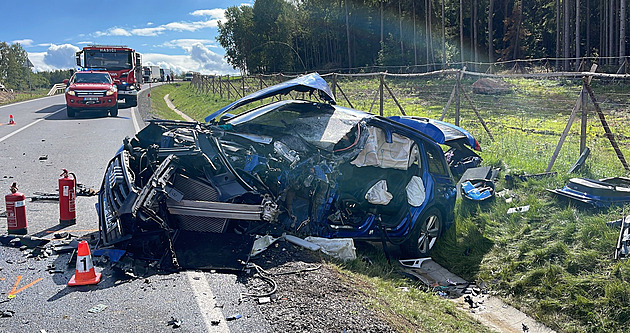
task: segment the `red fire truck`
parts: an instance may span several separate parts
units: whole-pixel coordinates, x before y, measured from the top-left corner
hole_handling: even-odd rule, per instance
[[[134,50],[126,46],[100,45],[91,45],[85,47],[80,51],[75,54],[76,60],[76,64],[84,70],[107,71],[113,79],[118,89],[118,98],[125,100],[124,106],[131,107],[137,106],[137,96],[138,92],[141,88],[142,74],[142,68],[141,55]]]

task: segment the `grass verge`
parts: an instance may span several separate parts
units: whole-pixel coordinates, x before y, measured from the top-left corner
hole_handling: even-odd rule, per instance
[[[446,232],[438,243],[433,255],[435,260],[456,274],[485,286],[490,291],[549,326],[561,332],[624,332],[630,319],[630,262],[612,260],[619,230],[607,227],[605,222],[619,218],[628,210],[623,207],[595,209],[557,198],[546,190],[563,187],[571,177],[600,178],[611,176],[627,176],[609,142],[591,104],[588,116],[586,143],[592,152],[585,166],[576,174],[570,175],[565,173],[576,160],[580,150],[579,125],[573,125],[553,168],[559,175],[538,180],[507,182],[502,177],[507,174],[539,173],[544,171],[564,129],[581,87],[580,82],[564,80],[510,80],[515,92],[505,96],[469,95],[493,136],[492,140],[469,105],[462,101],[460,125],[473,133],[482,145],[484,163],[501,169],[500,178],[496,185],[497,190],[510,189],[512,202],[500,198],[481,204],[457,202],[455,226]],[[450,313],[452,307],[434,296],[415,292],[402,294],[397,287],[414,283],[401,277],[375,252],[361,250],[360,256],[372,256],[373,265],[366,265],[360,261],[339,265],[338,269],[362,291],[368,304],[382,313],[398,328],[404,331],[417,326],[428,331],[475,331],[475,324]],[[424,82],[401,80],[388,82],[408,114],[435,118],[439,118],[454,83],[444,78],[430,78]],[[630,87],[624,84],[598,82],[592,86],[623,153],[630,157],[630,116]],[[195,91],[189,86],[183,85],[171,92],[172,99],[179,109],[200,121],[208,114],[231,102]],[[378,86],[370,82],[359,80],[340,82],[355,108],[378,113],[374,99]],[[383,109],[384,116],[399,114],[398,107],[388,98]],[[529,212],[507,215],[507,208],[530,205]],[[446,121],[452,121],[452,109],[446,113]],[[446,319],[453,320],[453,324],[441,324]],[[469,87],[472,81],[464,81],[462,85]],[[424,308],[433,309],[423,315]]]

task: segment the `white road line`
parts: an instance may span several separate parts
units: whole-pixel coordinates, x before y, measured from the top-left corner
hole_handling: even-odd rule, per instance
[[[132,121],[134,126],[135,132],[136,133],[138,133],[140,130],[139,126],[137,122],[137,119],[135,110],[137,110],[137,108],[130,108],[131,112]]]
[[[27,100],[19,102],[6,104],[1,106],[0,107],[1,108],[18,105],[42,99],[46,98],[50,98],[58,96],[59,95],[54,95],[52,96],[46,96],[34,99]]]
[[[38,119],[19,129],[13,132],[8,134],[1,138],[0,137],[0,142],[1,142],[24,130],[46,119],[47,118],[52,116],[66,109],[64,107],[42,118]]]
[[[200,310],[200,311],[208,332],[230,332],[225,319],[221,310],[218,308],[209,284],[204,273],[202,272],[187,271],[186,273],[194,295]],[[212,325],[213,321],[218,323],[218,325]]]

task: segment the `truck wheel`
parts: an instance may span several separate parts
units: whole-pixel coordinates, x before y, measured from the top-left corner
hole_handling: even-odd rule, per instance
[[[73,108],[67,106],[67,116],[70,117],[75,117],[75,112],[77,111]]]
[[[117,117],[118,113],[118,104],[117,104],[109,110],[109,115],[112,117]]]
[[[401,249],[408,258],[417,258],[428,257],[434,247],[437,240],[441,234],[442,230],[442,223],[440,211],[434,207],[426,211],[421,216],[416,222],[409,238],[406,242],[402,244]]]

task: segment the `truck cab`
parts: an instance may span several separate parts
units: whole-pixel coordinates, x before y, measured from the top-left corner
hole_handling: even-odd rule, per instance
[[[124,99],[124,106],[129,107],[137,106],[137,96],[138,92],[141,88],[142,66],[141,55],[131,48],[124,46],[100,45],[91,45],[85,47],[80,51],[75,54],[76,64],[83,70],[104,71],[109,73],[117,87],[119,98]]]

